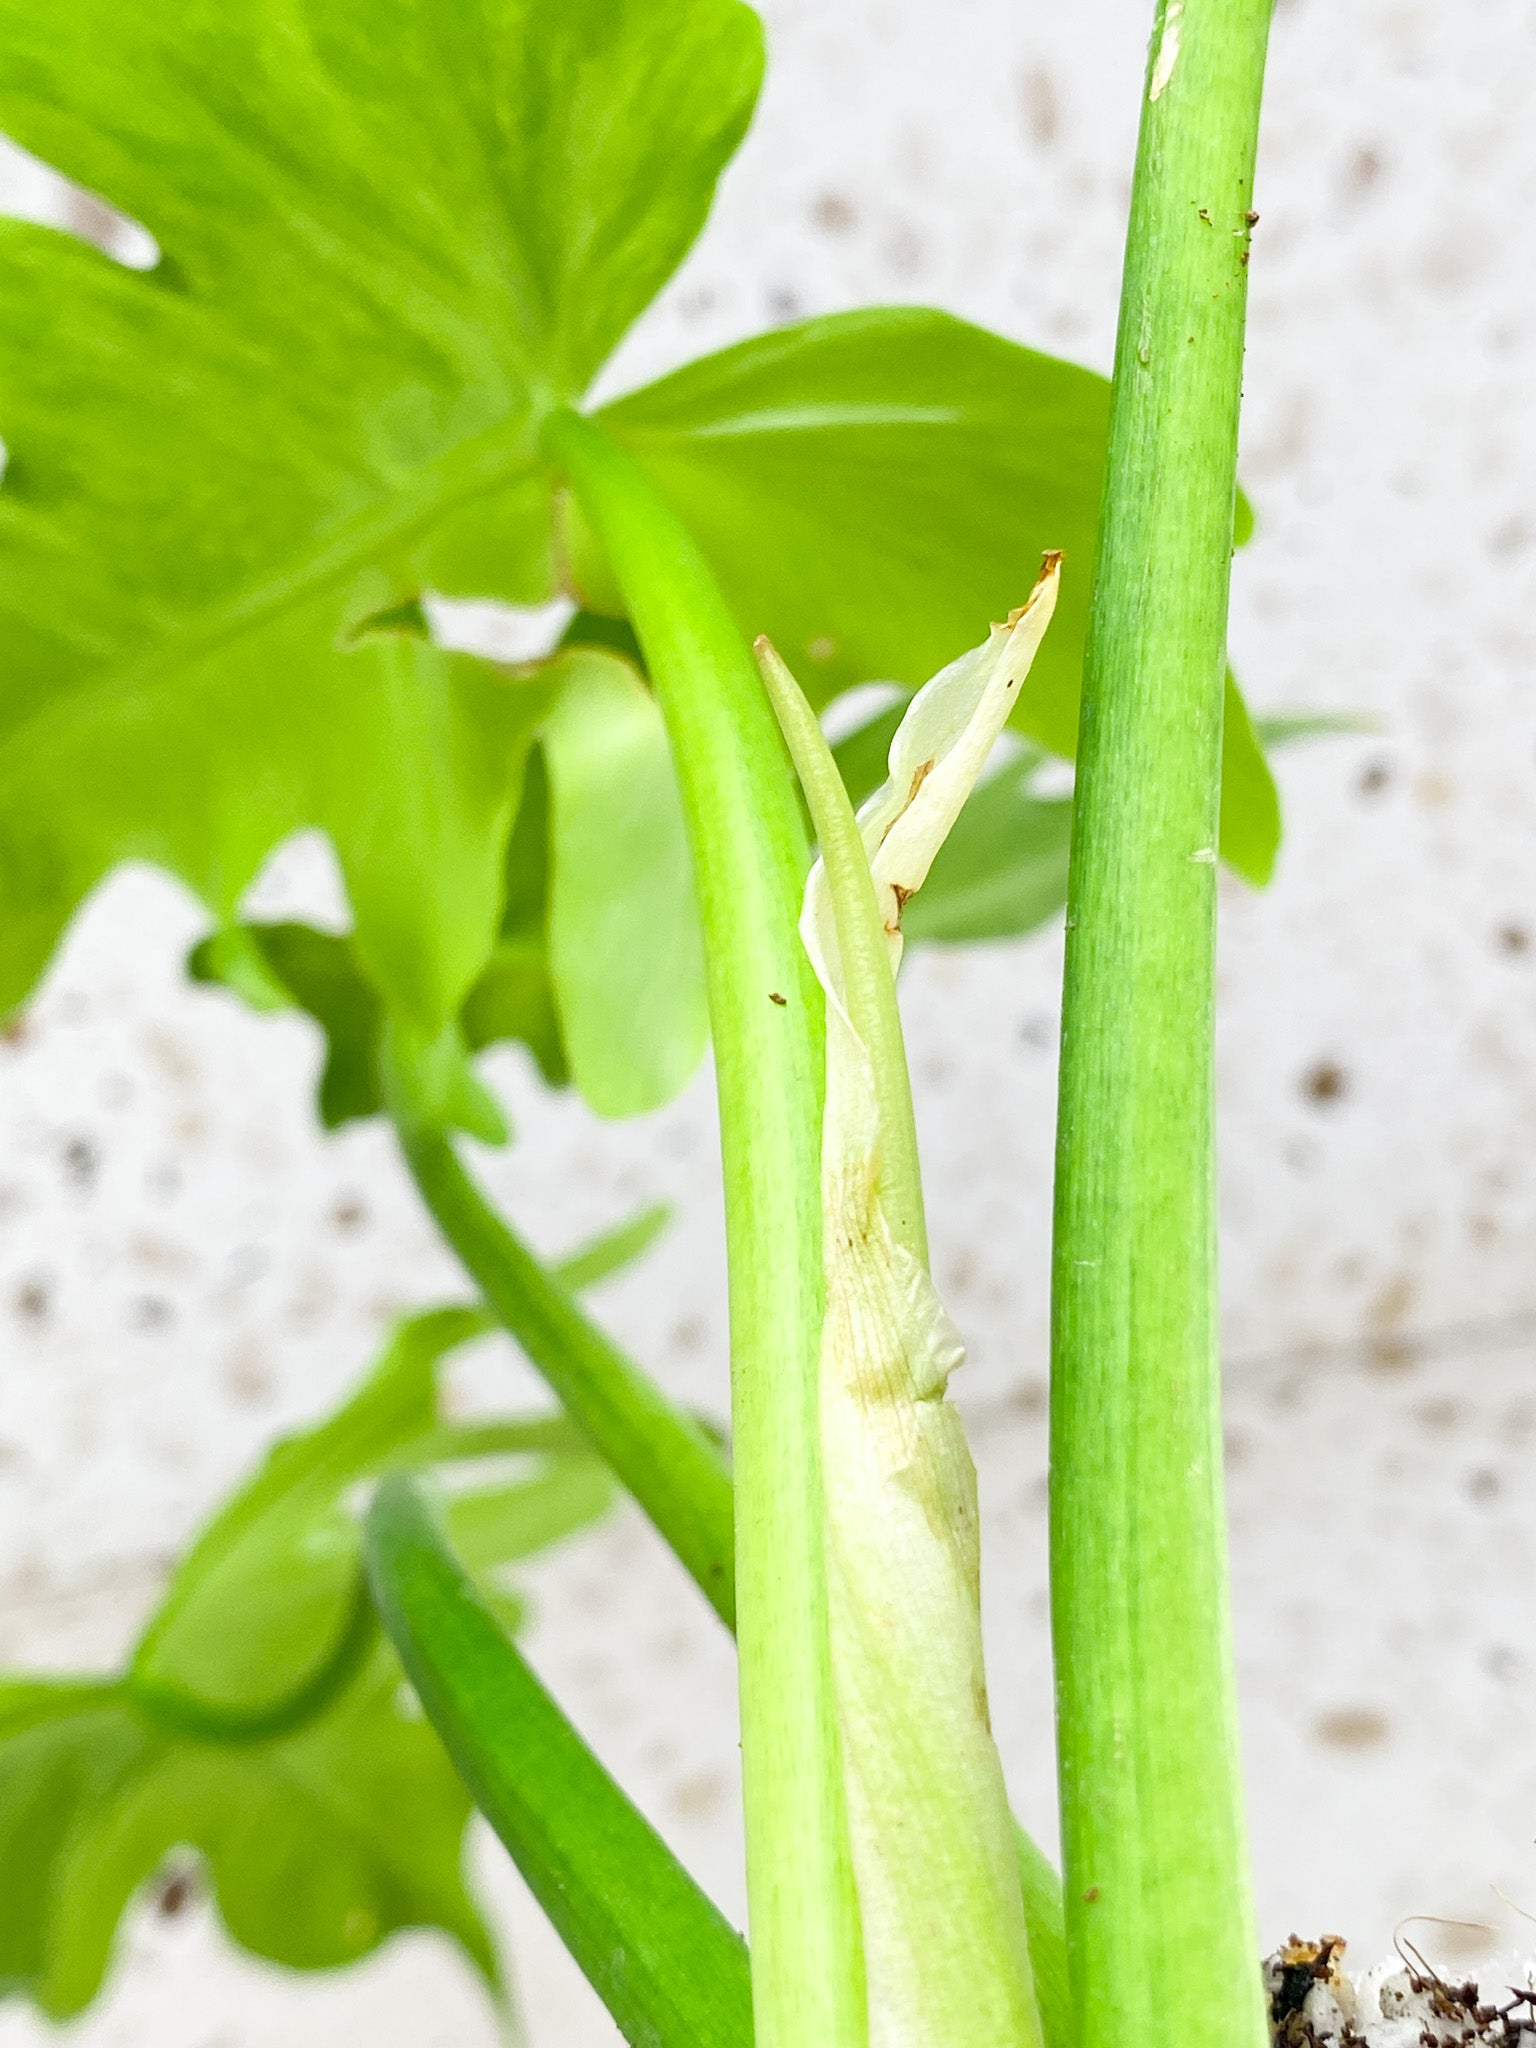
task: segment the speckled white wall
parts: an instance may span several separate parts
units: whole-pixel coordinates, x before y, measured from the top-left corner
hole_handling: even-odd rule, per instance
[[[1500,1922],[1493,1884],[1536,1909],[1536,1523],[1524,1475],[1536,1431],[1536,302],[1521,226],[1536,197],[1536,5],[1281,0],[1261,166],[1244,461],[1260,536],[1236,567],[1234,656],[1259,708],[1347,707],[1375,728],[1282,759],[1290,840],[1269,895],[1224,887],[1221,1083],[1232,1518],[1241,1666],[1264,1934],[1340,1927],[1373,1954],[1407,1912]],[[184,1532],[267,1440],[336,1398],[396,1311],[460,1291],[376,1130],[321,1139],[307,1116],[315,1047],[297,1022],[257,1022],[177,977],[198,914],[161,879],[124,874],[88,908],[27,1023],[0,1053],[0,1661],[88,1664],[125,1642]],[[946,0],[770,0],[773,70],[761,115],[698,253],[622,352],[616,385],[791,315],[886,299],[928,300],[1107,368],[1146,14],[1142,0]],[[1017,947],[919,960],[907,995],[942,1284],[973,1348],[960,1388],[982,1468],[995,1712],[1021,1811],[1050,1831],[1042,1520],[1046,1237],[1059,943],[1051,935]],[[601,1750],[731,1911],[740,1907],[729,1648],[634,1516],[538,1568],[537,1660]],[[523,1134],[487,1174],[540,1241],[554,1247],[661,1193],[683,1219],[650,1262],[603,1293],[601,1311],[684,1399],[723,1407],[725,1339],[708,1081],[643,1125],[600,1128],[508,1057],[493,1065]],[[79,2034],[91,2047],[240,2048],[263,2041],[472,2046],[494,2032],[452,1960],[418,1939],[325,1984],[287,1980],[227,1954],[201,1907],[170,1917],[139,1911],[112,1994]],[[538,2048],[582,2048],[616,2038],[488,1844],[486,1877],[508,1920]],[[296,846],[262,884],[270,907],[326,894],[324,854]],[[519,1368],[493,1344],[464,1369],[465,1399],[504,1397]],[[1468,1958],[1494,1936],[1442,1927],[1429,1941]],[[55,203],[25,165],[10,168],[15,204]],[[0,2016],[0,2048],[32,2048],[37,2026]]]

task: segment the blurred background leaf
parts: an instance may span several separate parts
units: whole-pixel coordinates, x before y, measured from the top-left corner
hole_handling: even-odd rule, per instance
[[[442,1406],[441,1366],[450,1351],[491,1327],[480,1309],[449,1308],[403,1321],[365,1383],[332,1417],[278,1444],[258,1471],[217,1510],[184,1556],[123,1675],[101,1680],[15,1678],[0,1682],[0,1991],[26,1994],[54,2018],[80,2011],[100,1988],[123,1911],[177,1848],[197,1851],[228,1933],[252,1952],[296,1968],[330,1968],[355,1960],[402,1926],[432,1926],[453,1938],[493,1988],[500,1984],[493,1943],[461,1871],[470,1800],[406,1689],[366,1598],[357,1512],[372,1480],[399,1469],[468,1470],[473,1483],[449,1491],[446,1513],[457,1546],[503,1626],[522,1615],[506,1567],[595,1521],[613,1502],[613,1481],[561,1416],[456,1423]],[[595,1280],[644,1250],[660,1225],[652,1210],[578,1253],[567,1268],[577,1282]]]
[[[535,732],[521,808],[507,848],[505,889],[496,941],[460,1012],[409,1065],[430,1077],[432,1099],[415,1105],[421,1120],[497,1143],[505,1133],[497,1106],[474,1076],[468,1055],[498,1041],[522,1041],[552,1085],[573,1079],[592,1108],[609,1117],[637,1114],[671,1100],[696,1069],[708,1038],[702,951],[689,859],[671,758],[656,702],[629,662],[598,647],[576,646],[546,664],[540,689],[546,709]],[[356,938],[295,923],[235,923],[194,946],[186,964],[194,980],[225,985],[260,1013],[297,1007],[318,1023],[327,1040],[317,1108],[326,1129],[384,1111],[380,1053],[386,1029],[410,1029],[403,1019],[392,1022],[358,956]]]
[[[294,1968],[333,1968],[356,1960],[401,1926],[433,1926],[454,1939],[492,1986],[499,1981],[493,1946],[460,1872],[469,1801],[430,1730],[403,1706],[398,1665],[377,1641],[365,1663],[327,1709],[282,1737],[258,1743],[221,1745],[172,1733],[149,1720],[121,1685],[103,1684],[92,1698],[74,1686],[56,1703],[35,1683],[0,1688],[0,1988],[28,1995],[50,2018],[67,2018],[84,2009],[102,1985],[120,1919],[138,1891],[179,1847],[197,1851],[230,1936],[254,1953]]]
[[[660,709],[631,666],[611,655],[592,651],[563,658],[578,669],[564,684],[543,732],[551,801],[550,966],[572,1077],[586,1101],[601,1114],[617,1117],[641,1113],[669,1101],[689,1079],[702,1055],[708,1034],[703,950],[683,816]]]
[[[903,912],[903,929],[913,941],[955,943],[1026,934],[1053,918],[1065,904],[1073,802],[1070,797],[1040,798],[1029,787],[1039,764],[1036,755],[1028,754],[1006,764],[975,790],[937,857],[926,881]]]

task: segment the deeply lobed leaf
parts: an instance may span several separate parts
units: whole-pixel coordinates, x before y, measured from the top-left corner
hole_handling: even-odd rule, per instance
[[[452,1017],[493,942],[525,704],[519,683],[403,632],[350,637],[352,627],[428,587],[536,603],[554,589],[548,478],[536,447],[540,413],[577,393],[692,240],[753,103],[761,67],[761,31],[740,0],[422,0],[264,0],[137,9],[84,0],[61,12],[0,4],[0,126],[144,223],[162,251],[157,268],[135,273],[49,229],[0,222],[0,424],[11,456],[0,503],[0,856],[10,913],[0,939],[0,1006],[25,994],[78,898],[119,858],[149,858],[175,871],[226,917],[268,848],[298,825],[320,825],[334,838],[356,914],[359,955],[390,1002],[431,1032]]]
[[[497,1979],[493,1948],[461,1874],[461,1843],[470,1803],[426,1726],[402,1711],[398,1667],[381,1647],[327,1712],[283,1738],[253,1746],[217,1746],[169,1731],[149,1719],[122,1687],[70,1688],[68,1705],[56,1707],[29,1684],[30,1718],[10,1687],[0,1688],[0,1992],[24,1992],[53,2018],[68,2018],[91,2002],[106,1971],[118,1922],[135,1894],[177,1847],[197,1850],[230,1935],[255,1953],[296,1968],[332,1968],[357,1960],[399,1927],[428,1924],[449,1933],[491,1983]]]

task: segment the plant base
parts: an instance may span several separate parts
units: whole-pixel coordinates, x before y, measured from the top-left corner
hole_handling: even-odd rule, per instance
[[[1274,2048],[1453,2048],[1536,2048],[1536,1964],[1526,1961],[1486,1972],[1483,1983],[1446,1981],[1420,1959],[1406,1964],[1401,1952],[1388,1962],[1355,1978],[1343,1969],[1344,1940],[1327,1935],[1316,1943],[1293,1938],[1263,1965]]]

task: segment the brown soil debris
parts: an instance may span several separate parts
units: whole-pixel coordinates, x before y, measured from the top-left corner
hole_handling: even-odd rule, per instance
[[[1410,1946],[1408,1966],[1374,1985],[1368,1996],[1343,1971],[1344,1939],[1327,1935],[1314,1942],[1295,1936],[1263,1965],[1271,2034],[1275,2048],[1369,2048],[1382,2030],[1400,2044],[1416,2022],[1418,2048],[1536,2048],[1536,1989],[1510,1987],[1496,1996],[1484,1996],[1475,1982],[1450,1983],[1436,1974]]]

